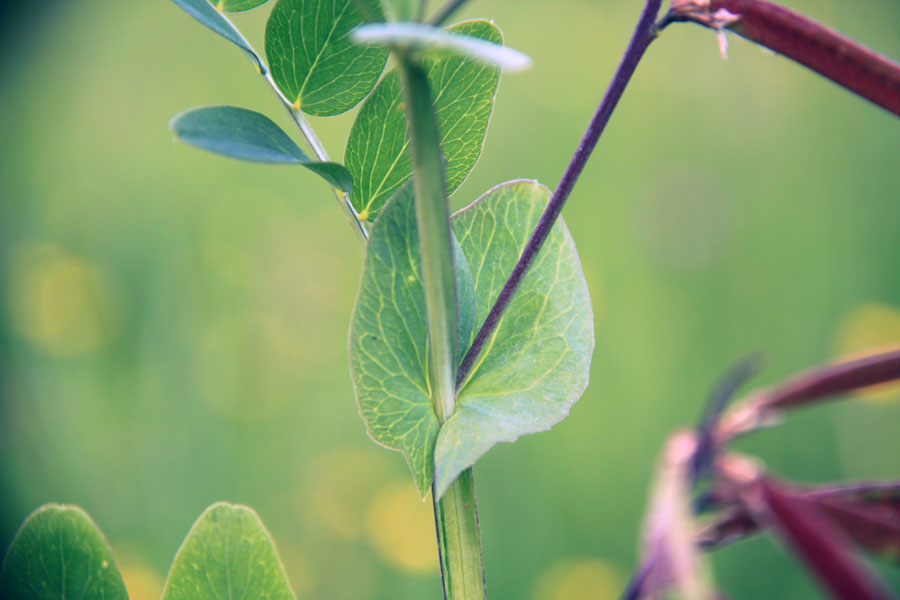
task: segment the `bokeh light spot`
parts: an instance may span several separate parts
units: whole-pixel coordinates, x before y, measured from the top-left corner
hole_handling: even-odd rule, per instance
[[[143,557],[130,551],[119,552],[118,567],[126,586],[130,600],[158,600],[162,595],[164,583],[163,576],[152,567],[148,563]]]
[[[624,581],[620,573],[604,561],[596,558],[586,557],[582,558],[571,558],[560,561],[552,565],[541,574],[535,586],[533,598],[537,600],[613,600],[619,597]]]
[[[49,354],[62,357],[70,357],[94,351],[108,344],[119,330],[121,322],[121,308],[114,299],[108,279],[100,267],[85,258],[69,253],[54,245],[43,244],[22,246],[13,250],[10,279],[10,301],[15,329],[26,339]]]
[[[422,502],[414,483],[396,482],[385,486],[378,492],[367,510],[366,527],[371,541],[382,556],[395,565],[407,570],[420,573],[430,573],[438,570],[437,550],[434,534],[433,512],[429,501]]]
[[[835,338],[834,346],[835,354],[844,359],[860,358],[889,350],[900,349],[900,309],[882,303],[867,303],[855,308],[848,313],[839,325]],[[897,400],[900,396],[900,384],[891,383],[882,385],[873,386],[857,392],[860,397],[878,402]]]

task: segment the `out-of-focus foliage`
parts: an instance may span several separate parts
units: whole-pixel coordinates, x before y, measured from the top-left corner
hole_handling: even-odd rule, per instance
[[[0,546],[6,547],[26,514],[45,501],[78,502],[103,524],[133,598],[157,598],[170,559],[197,513],[218,499],[256,507],[277,544],[298,597],[416,599],[440,594],[435,562],[418,563],[419,548],[433,548],[429,508],[417,501],[401,458],[371,444],[356,413],[347,365],[346,335],[362,257],[323,181],[302,169],[240,164],[174,144],[166,121],[183,107],[221,102],[260,110],[287,130],[291,124],[244,56],[205,31],[169,2],[132,3],[79,0],[4,15],[0,83],[0,395]],[[786,61],[733,37],[724,62],[712,33],[673,25],[650,49],[565,212],[594,300],[596,345],[589,388],[565,422],[510,449],[500,445],[477,465],[477,480],[489,588],[496,598],[600,598],[613,596],[631,568],[655,456],[667,432],[694,421],[711,385],[733,360],[751,350],[763,350],[771,367],[753,383],[759,386],[836,356],[899,341],[900,295],[895,243],[900,237],[900,138],[897,119]],[[623,50],[639,8],[619,0],[476,0],[460,16],[494,18],[510,45],[534,57],[534,68],[502,82],[481,161],[453,198],[459,208],[499,182],[527,176],[554,188]],[[780,475],[807,481],[890,476],[900,472],[895,440],[900,423],[899,391],[879,390],[879,402],[835,404],[744,442]],[[712,561],[717,577],[736,597],[819,597],[804,573],[762,541],[727,548]],[[900,57],[897,2],[872,0],[863,12],[851,3],[798,0],[789,3],[890,55]],[[333,157],[339,157],[354,114],[313,122]],[[233,18],[257,49],[261,47],[268,4]]]

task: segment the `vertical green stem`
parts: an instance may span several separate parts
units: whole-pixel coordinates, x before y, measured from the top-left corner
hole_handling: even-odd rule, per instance
[[[419,62],[407,52],[401,52],[399,57],[410,140],[423,283],[425,294],[429,341],[429,363],[432,399],[435,411],[441,423],[451,416],[455,407],[455,382],[458,357],[458,313],[456,284],[452,250],[448,203],[438,131],[429,84],[424,70]],[[482,600],[485,596],[484,575],[473,474],[468,468],[434,505],[445,598],[449,600]]]

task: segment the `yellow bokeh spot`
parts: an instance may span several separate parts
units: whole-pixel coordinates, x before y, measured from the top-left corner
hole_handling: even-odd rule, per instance
[[[114,337],[120,326],[120,307],[114,300],[108,279],[98,266],[82,257],[71,254],[54,245],[29,245],[16,248],[13,252],[10,277],[10,301],[15,329],[26,339],[49,354],[66,357],[87,353],[103,347]]]
[[[135,554],[126,552],[118,559],[118,567],[126,586],[130,600],[158,600],[162,595],[164,581],[161,574],[147,564],[146,560]]]
[[[385,479],[390,464],[378,448],[365,449],[339,448],[313,460],[308,475],[309,484],[303,486],[304,492],[309,494],[310,510],[315,517],[315,521],[327,528],[329,534],[340,539],[355,539],[365,534],[365,513],[372,489]]]
[[[875,303],[868,303],[853,309],[842,321],[835,336],[834,351],[842,360],[858,358],[900,348],[900,309],[885,304]],[[856,394],[868,400],[881,401],[900,399],[900,384],[890,383],[866,388]]]
[[[536,584],[533,596],[534,600],[614,600],[619,598],[624,582],[622,576],[612,567],[600,559],[585,557],[587,558],[572,558],[560,561],[552,565],[541,574]]]
[[[382,556],[392,563],[404,569],[419,573],[430,573],[438,570],[437,550],[434,534],[433,512],[431,502],[423,502],[414,484],[397,482],[387,485],[379,490],[369,507],[366,516],[366,527],[370,540]]]

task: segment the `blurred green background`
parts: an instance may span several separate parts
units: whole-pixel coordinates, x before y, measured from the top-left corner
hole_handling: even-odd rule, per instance
[[[300,599],[436,599],[440,593],[429,505],[419,502],[402,457],[368,441],[354,402],[347,366],[346,336],[362,255],[324,183],[303,169],[241,164],[174,143],[166,121],[181,109],[202,104],[230,104],[259,109],[287,128],[287,118],[243,55],[167,2],[78,1],[0,4],[0,277],[3,309],[0,324],[0,548],[6,548],[22,518],[45,501],[77,503],[89,511],[114,546],[135,600],[157,598],[169,563],[192,522],[208,504],[223,499],[255,506],[274,536]],[[713,383],[735,359],[762,350],[770,367],[752,383],[757,387],[834,357],[900,342],[900,121],[789,62],[732,36],[728,61],[721,60],[712,31],[676,24],[652,46],[564,213],[579,249],[593,297],[597,340],[590,387],[566,421],[547,432],[494,448],[476,467],[489,592],[494,599],[615,599],[634,563],[648,484],[665,435],[696,420]],[[623,51],[642,4],[635,0],[478,0],[463,15],[493,17],[504,30],[507,42],[535,58],[532,71],[503,78],[482,160],[452,201],[461,207],[498,182],[525,176],[555,186]],[[801,415],[741,444],[785,477],[807,481],[900,476],[900,393],[896,388]],[[763,538],[722,552],[713,560],[718,581],[737,598],[816,598],[819,593],[787,553]],[[892,56],[900,56],[900,5],[895,1],[798,0],[788,3]],[[340,159],[351,115],[313,122],[333,157]],[[259,48],[269,7],[234,19]]]

